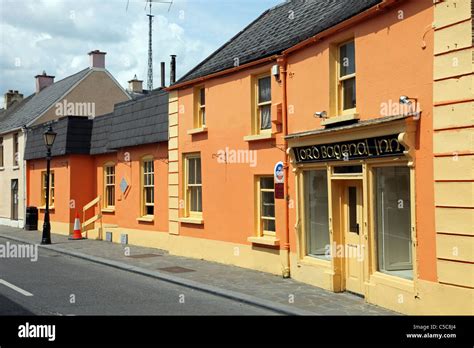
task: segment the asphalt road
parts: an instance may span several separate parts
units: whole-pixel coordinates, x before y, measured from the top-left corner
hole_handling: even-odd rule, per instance
[[[39,248],[39,256],[37,261],[33,263],[30,259],[0,258],[0,315],[275,315],[275,312],[159,280],[113,268]],[[0,238],[0,244],[6,244],[7,240]]]

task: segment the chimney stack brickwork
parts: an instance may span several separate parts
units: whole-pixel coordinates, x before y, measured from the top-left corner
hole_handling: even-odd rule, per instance
[[[35,77],[36,81],[36,93],[38,93],[45,88],[53,84],[55,76],[51,76],[47,75],[45,71],[42,71],[44,72],[40,75],[36,75]]]
[[[94,68],[105,69],[105,58],[106,52],[102,52],[98,50],[95,50],[88,53],[90,57],[90,68]]]
[[[9,90],[4,96],[4,101],[5,109],[8,109],[12,104],[16,102],[18,103],[22,101],[23,99],[23,94],[21,94],[16,90]]]

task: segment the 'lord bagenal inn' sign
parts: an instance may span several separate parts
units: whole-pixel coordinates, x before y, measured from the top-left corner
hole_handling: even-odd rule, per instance
[[[297,163],[310,163],[314,162],[363,159],[396,156],[403,154],[405,147],[398,141],[398,134],[384,136],[334,143],[313,145],[293,148],[295,158]]]

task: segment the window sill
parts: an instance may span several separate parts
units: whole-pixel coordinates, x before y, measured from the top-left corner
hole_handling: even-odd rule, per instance
[[[208,129],[207,126],[203,126],[203,127],[191,129],[187,131],[188,136],[189,135],[193,135],[203,133],[207,133]]]
[[[0,171],[4,171],[6,169],[4,167],[0,167]]]
[[[181,217],[183,218],[179,218],[179,222],[183,223],[192,224],[202,225],[204,224],[204,220],[202,218],[194,217]]]
[[[154,222],[154,217],[152,216],[142,216],[142,217],[135,219],[139,222],[143,222],[150,223]]]
[[[102,208],[101,211],[103,213],[115,213],[115,208]]]
[[[267,245],[270,246],[279,246],[280,244],[280,240],[275,237],[264,236],[262,237],[248,237],[248,239],[247,240],[253,244]]]
[[[263,133],[265,134],[250,135],[244,136],[243,140],[247,142],[256,141],[265,140],[274,138],[274,135],[271,133]]]
[[[41,206],[37,208],[41,211],[45,211],[46,210],[46,206]],[[55,207],[54,206],[50,206],[49,209],[50,212],[55,210]]]
[[[11,169],[15,170],[19,170],[19,166],[13,166],[13,168]]]
[[[350,113],[352,114],[341,115],[330,117],[321,121],[321,125],[324,126],[333,125],[339,123],[357,120],[359,119],[359,115],[356,113]]]

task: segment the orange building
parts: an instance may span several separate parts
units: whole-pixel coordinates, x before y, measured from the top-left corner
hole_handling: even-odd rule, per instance
[[[348,291],[364,297],[369,302],[406,314],[473,314],[474,265],[473,202],[472,147],[469,141],[473,126],[472,3],[452,0],[434,3],[430,0],[341,0],[336,2],[318,1],[288,1],[269,10],[166,90],[136,100],[116,105],[113,113],[73,127],[76,118],[59,120],[56,129],[76,130],[89,141],[89,147],[61,141],[53,148],[54,196],[53,231],[71,232],[74,213],[67,203],[74,199],[75,207],[92,209],[83,221],[90,237],[107,238],[114,241],[161,248],[175,254],[236,265],[288,277],[336,292]],[[37,136],[27,137],[29,205],[41,205],[42,163]]]
[[[473,313],[474,261],[472,225],[472,198],[459,199],[454,192],[472,189],[472,172],[468,168],[473,151],[455,139],[457,133],[464,134],[472,127],[472,120],[465,122],[472,97],[472,62],[464,59],[472,46],[472,21],[470,3],[460,7],[452,1],[435,4],[430,0],[412,1],[366,0],[362,1],[314,2],[290,1],[267,11],[170,88],[169,145],[169,233],[180,239],[180,248],[173,248],[175,253],[228,263],[286,276],[333,291],[348,291],[362,295],[370,302],[404,313]],[[433,127],[433,119],[454,116],[450,147],[441,145],[441,137]],[[449,149],[439,156],[452,156],[459,150],[464,158],[452,165],[449,175],[438,159],[433,144],[438,139],[439,146]],[[448,99],[457,109],[435,109],[433,101],[438,96],[441,108]],[[458,166],[471,173],[466,176],[457,171]],[[455,216],[461,220],[449,225],[449,218]],[[448,56],[458,64],[449,65]],[[448,29],[451,25],[458,26],[458,31]],[[459,30],[463,39],[455,38]]]
[[[59,119],[53,126],[57,137],[52,149],[50,201],[52,233],[72,234],[76,212],[80,213],[84,231],[88,232],[88,238],[109,238],[114,241],[123,241],[137,244],[142,236],[126,232],[135,229],[152,233],[146,237],[151,238],[158,231],[166,231],[168,214],[167,197],[167,171],[168,93],[158,90],[138,99],[116,105],[113,113],[93,119],[71,116]],[[45,125],[31,129],[26,146],[25,157],[28,169],[28,206],[45,206],[45,149],[42,138]]]

